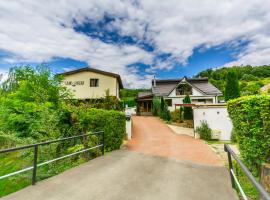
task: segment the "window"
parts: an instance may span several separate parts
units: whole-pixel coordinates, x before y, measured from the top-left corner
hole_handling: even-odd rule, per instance
[[[90,79],[90,87],[98,87],[99,85],[99,79]]]
[[[176,95],[192,95],[192,89],[190,85],[186,84],[181,84],[177,87],[176,91]]]
[[[206,103],[206,99],[198,99],[198,102],[205,103]]]
[[[172,99],[165,99],[166,105],[170,107],[172,106]]]

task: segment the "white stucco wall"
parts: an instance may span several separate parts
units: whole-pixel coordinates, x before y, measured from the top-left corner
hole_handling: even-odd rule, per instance
[[[220,132],[220,140],[229,140],[231,139],[231,135],[232,129],[233,128],[231,120],[228,114],[227,109],[224,105],[224,107],[203,107],[195,108],[193,109],[194,113],[194,128],[200,126],[202,120],[204,120],[208,122],[210,128],[216,132]]]

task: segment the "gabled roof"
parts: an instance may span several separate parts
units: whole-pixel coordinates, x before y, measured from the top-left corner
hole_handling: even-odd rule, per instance
[[[74,70],[61,73],[58,74],[60,75],[64,75],[64,76],[73,74],[81,72],[83,72],[87,71],[101,74],[108,76],[117,78],[117,81],[118,79],[120,89],[124,88],[123,87],[122,81],[120,75],[118,74],[113,73],[104,71],[98,69],[87,67],[83,67],[85,68],[82,68]]]
[[[214,86],[209,82],[207,77],[199,78],[192,78],[182,77],[184,78],[176,79],[167,79],[155,80],[156,81],[156,85],[154,88],[154,81],[153,79],[152,82],[152,95],[159,96],[167,96],[184,80],[193,87],[199,91],[206,95],[222,95],[222,92]],[[141,94],[139,92],[138,97],[139,99]]]

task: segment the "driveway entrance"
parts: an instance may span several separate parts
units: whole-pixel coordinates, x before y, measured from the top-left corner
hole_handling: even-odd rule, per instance
[[[211,166],[221,166],[222,164],[220,159],[204,141],[196,139],[186,135],[180,135],[173,132],[163,121],[156,117],[138,116],[133,116],[133,136],[132,140],[128,142],[127,146],[129,150],[137,151],[138,152],[170,158],[174,158],[179,160],[186,161]]]

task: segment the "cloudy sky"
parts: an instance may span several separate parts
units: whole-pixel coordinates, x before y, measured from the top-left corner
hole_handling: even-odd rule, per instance
[[[59,0],[0,0],[0,73],[5,74],[11,66],[29,64],[34,66],[40,63],[47,63],[56,73],[81,67],[88,66],[120,74],[126,87],[136,88],[149,86],[150,80],[154,74],[159,78],[175,78],[185,75],[189,76],[196,75],[199,71],[212,67],[239,65],[261,65],[270,63],[270,0],[264,0],[170,0],[163,1],[151,0]]]

